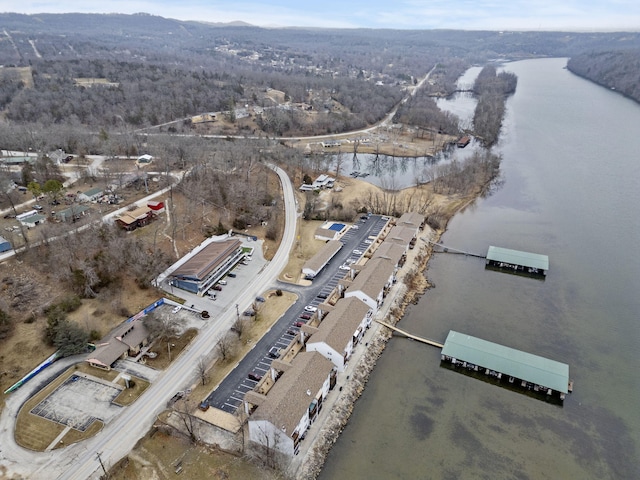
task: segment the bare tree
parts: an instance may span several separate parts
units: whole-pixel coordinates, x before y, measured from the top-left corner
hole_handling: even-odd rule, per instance
[[[198,440],[198,428],[199,426],[195,417],[191,412],[193,411],[193,406],[188,398],[183,398],[174,403],[174,411],[180,420],[180,427],[175,429],[187,436],[192,443],[196,444]]]
[[[234,355],[236,349],[237,343],[237,338],[234,336],[227,333],[219,338],[216,344],[215,348],[218,355],[223,362],[230,358]]]
[[[200,358],[197,365],[197,372],[203,386],[209,381],[209,367],[206,361],[202,358]]]

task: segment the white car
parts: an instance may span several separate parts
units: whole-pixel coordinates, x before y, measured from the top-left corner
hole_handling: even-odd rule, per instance
[[[357,225],[352,225],[352,226],[351,228],[355,230],[359,229],[359,226]]]
[[[352,253],[356,255],[362,255],[363,253],[362,251],[355,249]]]
[[[350,270],[350,267],[348,265],[344,264],[343,264],[339,266],[339,269],[342,270]]]
[[[178,313],[181,309],[183,307],[179,306],[176,306],[172,311],[173,314]]]
[[[227,285],[227,281],[225,280],[222,280],[218,281],[218,284],[223,286],[226,285]]]
[[[304,309],[306,312],[313,313],[317,311],[317,307],[309,305],[308,305],[304,307]]]

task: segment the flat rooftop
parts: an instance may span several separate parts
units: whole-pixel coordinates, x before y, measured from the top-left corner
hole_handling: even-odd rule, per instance
[[[534,268],[546,271],[549,269],[549,261],[548,256],[544,255],[526,252],[493,246],[490,246],[486,257],[488,261],[500,262]]]
[[[569,366],[563,363],[501,345],[451,330],[448,335],[442,350],[443,355],[461,360],[511,376],[564,393],[568,393],[569,373]]]

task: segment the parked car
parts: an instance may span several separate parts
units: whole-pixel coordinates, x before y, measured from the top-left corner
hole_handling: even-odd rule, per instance
[[[359,226],[357,225],[352,225],[352,226],[351,228],[355,230],[359,229]]]
[[[223,280],[221,280],[217,283],[220,285],[227,285],[227,281]]]
[[[237,276],[234,272],[230,272],[226,274],[228,275],[227,276],[231,278],[235,278]]]
[[[218,291],[222,291],[222,287],[219,285],[215,285],[211,288],[214,290]]]
[[[270,358],[278,358],[280,354],[280,348],[276,347],[271,347],[267,354]]]
[[[372,244],[373,242],[373,241],[369,239],[365,239],[364,242],[366,244]]]
[[[43,209],[44,208],[40,205],[34,205],[34,209],[39,211]]]
[[[311,317],[311,315],[307,313],[304,313],[300,315],[300,318],[307,320],[309,320]]]
[[[261,380],[262,376],[257,374],[253,372],[251,372],[248,374],[248,378],[257,382]]]
[[[349,265],[343,264],[338,267],[341,270],[350,270],[350,267],[348,266]]]
[[[361,255],[364,253],[360,250],[356,249],[351,252],[356,255]]]
[[[288,329],[286,333],[289,335],[296,336],[298,332],[296,330],[292,329]]]
[[[209,407],[209,404],[205,401],[204,401],[199,404],[199,409],[202,411],[207,411]]]
[[[310,305],[308,305],[304,307],[304,310],[307,312],[313,313],[317,311],[317,307]]]
[[[256,296],[256,301],[262,303],[266,301],[264,297],[260,296],[258,296],[257,298]]]
[[[319,293],[317,296],[318,298],[323,299],[327,299],[329,295],[326,293]]]
[[[303,327],[301,326],[305,325],[305,322],[299,321],[294,323],[294,326],[300,328],[298,327]]]
[[[249,309],[245,311],[244,310],[243,315],[252,317],[256,315],[256,312],[253,310],[251,309]]]
[[[174,314],[179,312],[180,311],[182,307],[178,305],[179,306],[177,306],[172,309],[172,313],[174,313]]]

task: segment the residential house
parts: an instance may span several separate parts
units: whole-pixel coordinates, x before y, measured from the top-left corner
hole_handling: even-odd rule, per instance
[[[147,206],[143,206],[124,212],[115,218],[117,224],[127,231],[131,231],[135,229],[149,224],[153,220],[154,216],[153,210]]]
[[[90,189],[83,192],[78,193],[77,197],[78,201],[83,202],[94,202],[101,198],[104,194],[104,189],[100,187],[95,187]]]
[[[138,355],[144,347],[148,345],[149,336],[149,332],[142,320],[132,320],[122,324],[96,344],[96,348],[89,356],[86,361],[92,366],[106,370],[110,370],[113,364],[119,359]]]
[[[46,216],[41,214],[36,210],[30,210],[30,211],[17,215],[16,218],[22,225],[28,228],[33,228],[36,226],[46,222]]]
[[[74,222],[78,220],[89,213],[91,207],[84,205],[73,204],[69,207],[63,210],[57,212],[53,215],[55,219],[61,222],[65,222],[69,221]]]

